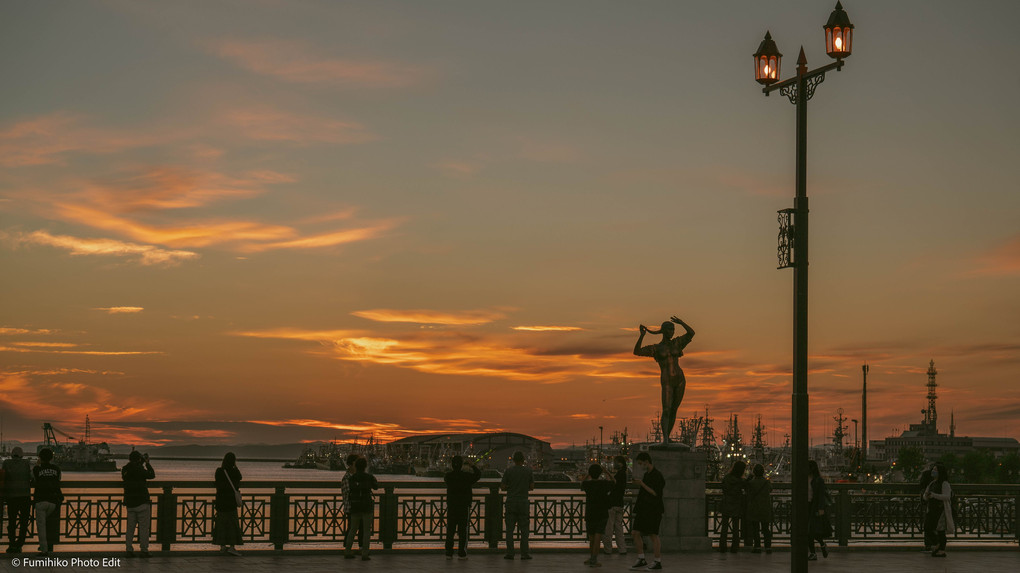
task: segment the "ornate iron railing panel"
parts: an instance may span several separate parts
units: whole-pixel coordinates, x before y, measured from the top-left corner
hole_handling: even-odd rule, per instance
[[[214,493],[177,493],[176,542],[181,543],[191,542],[200,543],[212,543],[216,514]],[[242,494],[243,505],[239,513],[241,533],[244,542],[269,542],[269,494]]]
[[[530,499],[531,506],[530,537],[535,540],[582,540],[586,538],[584,519],[584,495],[565,493],[559,494],[532,495]]]
[[[337,494],[295,494],[290,496],[289,529],[289,539],[293,541],[343,541],[347,531],[346,515],[343,505],[341,496]]]
[[[415,542],[445,541],[447,512],[445,494],[409,493],[398,493],[397,520],[398,526],[397,531],[398,539]],[[473,497],[469,511],[468,526],[468,540],[484,540],[484,522],[485,518],[483,497],[480,493]]]

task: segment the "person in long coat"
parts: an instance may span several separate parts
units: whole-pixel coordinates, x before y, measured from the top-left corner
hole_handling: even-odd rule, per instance
[[[736,461],[729,472],[725,475],[722,481],[722,496],[721,509],[722,519],[720,529],[720,552],[726,552],[730,527],[732,524],[733,540],[729,551],[736,554],[740,545],[740,523],[744,508],[744,493],[747,483],[743,478],[746,465],[744,461]]]
[[[241,555],[235,546],[243,544],[242,533],[240,525],[239,512],[241,508],[238,502],[240,495],[239,486],[242,476],[236,464],[236,455],[230,451],[225,455],[220,467],[215,470],[216,493],[215,502],[216,515],[213,532],[213,543],[221,546],[221,551],[236,556]]]
[[[928,485],[922,497],[928,505],[925,521],[925,538],[931,538],[934,542],[931,555],[935,557],[946,557],[945,551],[947,540],[947,533],[956,530],[951,506],[952,490],[948,481],[948,473],[944,464],[937,462],[931,473],[932,480]]]
[[[819,545],[824,558],[828,558],[828,550],[824,540],[832,535],[832,529],[829,514],[829,508],[831,504],[831,499],[827,491],[825,484],[815,460],[808,460],[809,478],[808,499],[809,513],[809,553],[808,560],[817,560],[815,549],[815,540]]]

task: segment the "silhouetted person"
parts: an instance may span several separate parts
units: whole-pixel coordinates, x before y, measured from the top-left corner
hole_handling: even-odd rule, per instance
[[[3,491],[8,514],[8,534],[9,546],[5,552],[9,553],[19,553],[23,547],[28,530],[31,508],[31,492],[32,466],[24,457],[22,447],[15,447],[11,452],[11,458],[3,462],[2,468],[5,474]]]
[[[33,481],[35,485],[34,498],[40,555],[45,556],[49,555],[58,539],[59,531],[59,517],[60,505],[63,501],[63,496],[60,485],[61,479],[61,469],[51,463],[55,453],[49,448],[43,448],[39,453],[39,463],[32,468]]]
[[[921,504],[922,508],[921,515],[926,516],[927,512],[928,502],[923,498],[928,486],[932,481],[932,474],[934,467],[934,463],[932,463],[922,472],[919,481],[919,487],[921,498]],[[938,542],[933,538],[934,530],[929,531],[926,525],[925,518],[922,518],[921,528],[924,533],[924,552],[928,553],[934,550]]]
[[[505,508],[505,523],[507,552],[504,558],[509,559],[514,559],[514,544],[513,540],[515,528],[519,530],[521,538],[521,560],[531,559],[529,544],[530,510],[529,493],[535,486],[532,470],[525,466],[525,458],[522,452],[518,451],[513,454],[514,465],[508,468],[503,475],[501,483],[501,489],[506,491]]]
[[[926,488],[922,498],[928,503],[925,521],[925,534],[926,538],[930,537],[934,542],[931,553],[932,557],[946,557],[947,532],[955,531],[951,505],[952,489],[948,481],[948,473],[946,467],[941,462],[937,462],[931,472],[931,481]]]
[[[346,465],[345,473],[341,481],[342,502],[344,510],[344,517],[346,526],[345,530],[349,530],[351,526],[350,511],[348,500],[350,496],[350,478],[356,472],[355,463],[360,456],[354,452],[345,457]],[[362,548],[361,539],[361,532],[360,528],[356,533],[356,538],[360,550]]]
[[[149,558],[150,554],[148,550],[151,520],[151,501],[146,481],[155,478],[155,473],[149,462],[148,455],[143,455],[137,451],[132,451],[129,455],[129,461],[122,469],[122,478],[124,485],[124,505],[127,515],[126,548],[127,557],[134,557],[133,542],[135,528],[137,524],[140,549],[142,558]]]
[[[720,552],[727,552],[728,535],[731,528],[733,535],[732,544],[728,550],[732,553],[738,552],[740,544],[740,523],[744,508],[744,493],[747,482],[742,478],[747,464],[742,461],[736,461],[722,480],[722,491],[721,512],[722,516],[720,528]]]
[[[824,558],[828,557],[828,551],[824,540],[832,535],[832,530],[828,508],[832,505],[832,501],[827,491],[825,484],[815,460],[808,460],[808,467],[809,480],[808,495],[809,519],[809,553],[808,560],[817,560],[815,549],[815,541],[818,542]]]
[[[229,451],[224,457],[220,467],[216,469],[215,474],[216,493],[215,500],[216,515],[213,532],[213,544],[221,545],[221,551],[235,556],[241,555],[236,546],[243,544],[242,533],[239,516],[242,505],[239,487],[242,476],[236,464],[236,455]]]
[[[771,554],[772,530],[771,532],[772,514],[771,483],[764,475],[764,465],[756,464],[753,469],[753,477],[747,485],[747,512],[746,517],[750,525],[753,546],[752,553],[760,553],[762,536],[764,540],[765,553]]]
[[[444,480],[447,486],[447,509],[446,542],[445,547],[447,559],[452,559],[453,555],[454,537],[455,531],[458,536],[458,554],[461,559],[467,559],[466,546],[467,548],[469,515],[472,499],[472,487],[481,477],[481,470],[473,463],[465,470],[462,456],[456,455],[451,460],[452,471],[446,473]]]
[[[345,540],[345,558],[352,559],[356,556],[351,552],[356,531],[361,531],[361,554],[364,561],[369,560],[370,540],[373,531],[374,511],[374,497],[372,491],[379,488],[378,482],[374,475],[367,473],[367,459],[359,457],[355,462],[355,472],[350,479],[350,498],[348,504],[348,513],[350,517],[350,523]]]
[[[671,434],[676,421],[677,412],[684,396],[686,384],[684,373],[677,360],[683,355],[683,351],[696,334],[692,328],[674,315],[670,321],[662,323],[660,330],[652,330],[643,325],[639,325],[640,333],[634,348],[634,355],[653,357],[659,366],[661,387],[662,411],[660,420],[664,443],[669,443]],[[661,334],[663,339],[658,343],[642,347],[641,344],[646,333]],[[674,323],[684,326],[685,334],[673,339],[675,329]]]
[[[624,497],[628,483],[627,466],[627,461],[625,457],[619,455],[614,458],[614,467],[613,486],[610,498],[607,523],[603,539],[603,545],[606,553],[611,554],[614,534],[616,540],[617,550],[620,555],[626,555],[626,540],[623,522],[624,508]]]
[[[634,513],[632,527],[632,534],[636,550],[638,554],[638,560],[630,569],[637,569],[646,568],[655,570],[662,569],[661,560],[661,544],[659,536],[659,531],[664,509],[664,505],[662,496],[665,485],[665,480],[661,472],[654,467],[650,455],[646,452],[640,452],[635,459],[636,470],[640,469],[644,472],[640,479],[635,479],[634,483],[638,488],[638,495],[633,508]],[[645,559],[643,537],[647,533],[652,543],[654,562],[650,567]]]
[[[584,563],[592,567],[599,567],[602,565],[598,561],[599,548],[603,532],[605,531],[608,520],[612,492],[614,484],[602,478],[604,469],[598,464],[592,464],[589,468],[588,473],[582,482],[581,487],[586,496],[585,503],[585,522],[589,540],[590,558]]]

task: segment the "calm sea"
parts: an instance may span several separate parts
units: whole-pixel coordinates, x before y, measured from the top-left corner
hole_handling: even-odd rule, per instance
[[[281,462],[239,461],[238,466],[245,481],[308,481],[339,482],[345,472],[308,469],[284,469]],[[213,481],[216,468],[221,464],[220,460],[152,460],[152,465],[158,480]],[[120,472],[64,472],[63,481],[120,481]],[[430,478],[407,475],[392,475],[376,474],[382,481],[432,481],[443,482],[442,478]],[[118,467],[122,467],[125,461],[118,460]]]

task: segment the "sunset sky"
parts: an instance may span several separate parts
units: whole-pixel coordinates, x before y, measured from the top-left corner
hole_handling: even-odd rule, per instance
[[[776,446],[789,430],[793,271],[776,269],[777,210],[793,206],[795,108],[779,93],[765,98],[753,78],[752,55],[768,28],[784,55],[783,77],[792,75],[801,44],[812,68],[826,64],[822,27],[836,1],[705,2],[513,1],[344,1],[42,2],[7,0],[0,7],[0,411],[6,440],[39,441],[44,420],[77,437],[88,414],[96,439],[125,444],[268,443],[374,436],[386,440],[423,432],[504,430],[526,433],[562,446],[625,428],[642,440],[659,405],[658,369],[652,360],[631,355],[639,324],[656,325],[676,313],[698,331],[681,362],[689,380],[681,416],[709,408],[719,434],[729,414],[740,414],[744,434],[760,413]],[[831,429],[837,407],[859,418],[861,365],[869,362],[870,438],[882,438],[921,420],[929,359],[939,369],[939,427],[946,432],[954,410],[958,435],[1020,437],[1020,55],[1020,2],[849,0],[843,4],[855,26],[853,53],[842,72],[829,73],[809,104],[808,192],[811,199],[810,376],[812,439],[817,445]]]

